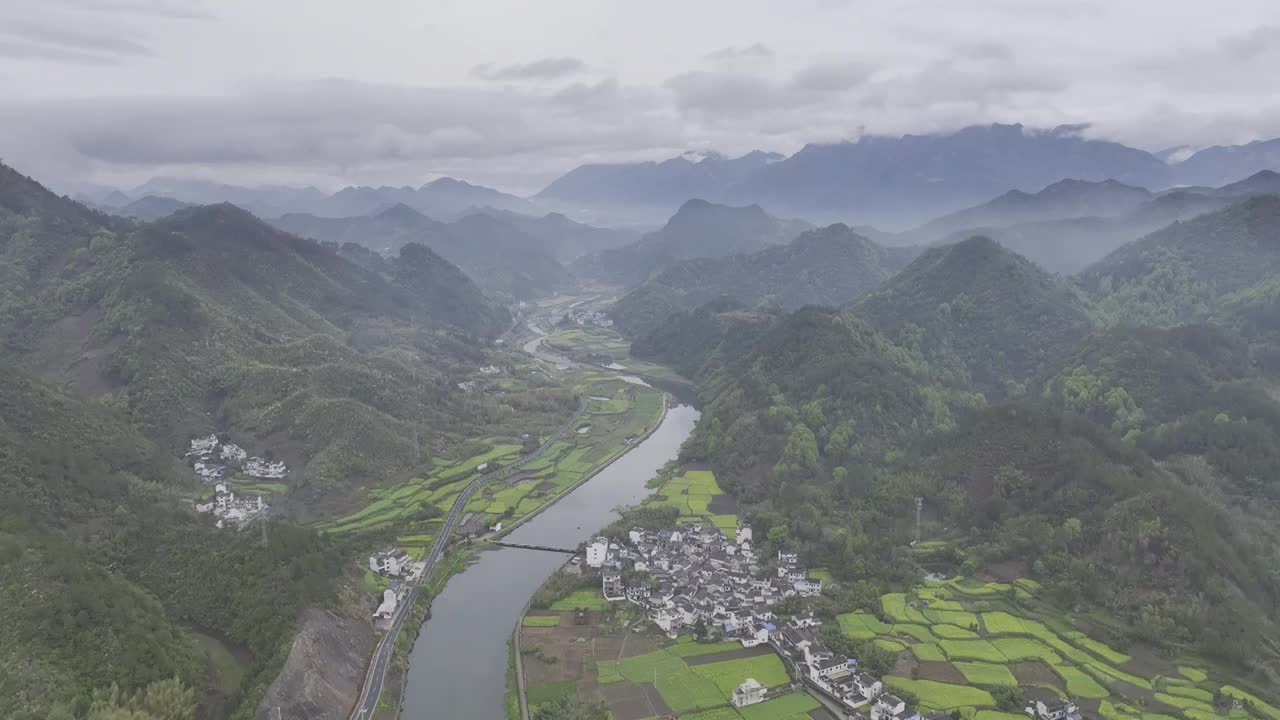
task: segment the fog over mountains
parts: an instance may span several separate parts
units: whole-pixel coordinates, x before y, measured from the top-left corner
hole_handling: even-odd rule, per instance
[[[690,198],[734,205],[757,205],[774,216],[797,217],[819,224],[837,222],[901,230],[977,204],[1007,192],[1034,193],[1065,179],[1094,182],[1111,181],[1154,192],[1182,186],[1222,186],[1265,170],[1280,170],[1280,140],[1157,153],[1085,136],[1081,125],[1038,130],[1020,124],[972,126],[952,132],[895,137],[867,136],[851,142],[809,144],[789,157],[757,150],[733,159],[716,153],[688,153],[660,162],[582,165],[551,182],[529,199],[447,177],[415,187],[347,187],[329,195],[313,187],[243,187],[182,178],[158,178],[123,192],[103,187],[78,198],[110,211],[149,195],[193,203],[231,202],[268,219],[295,212],[333,218],[371,214],[401,203],[435,219],[449,221],[480,207],[538,216],[553,211],[590,224],[659,226]],[[1080,216],[1111,214],[1082,206]]]

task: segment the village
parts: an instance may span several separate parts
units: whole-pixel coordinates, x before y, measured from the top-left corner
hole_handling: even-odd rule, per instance
[[[191,463],[195,475],[203,482],[214,485],[213,495],[195,501],[195,511],[202,513],[211,513],[216,519],[218,529],[228,526],[241,527],[265,515],[270,508],[261,495],[240,495],[236,493],[228,475],[238,475],[262,481],[281,480],[287,475],[288,469],[285,463],[252,456],[237,444],[222,441],[216,433],[192,439],[185,457]]]
[[[661,531],[632,529],[621,544],[599,536],[585,547],[585,565],[600,572],[602,594],[608,602],[626,601],[639,607],[647,618],[666,636],[675,640],[683,631],[714,632],[747,648],[768,645],[803,684],[827,700],[828,708],[839,708],[842,717],[857,720],[943,720],[947,714],[922,714],[886,689],[880,679],[858,669],[858,659],[838,656],[827,647],[815,630],[822,622],[809,610],[780,620],[773,608],[787,598],[808,598],[822,593],[823,581],[809,576],[794,552],[778,551],[775,573],[764,573],[765,560],[754,551],[751,527],[738,527],[733,540],[717,527],[695,523]],[[1038,720],[1081,720],[1077,705],[1067,700],[1036,700],[1025,708],[1026,714]],[[731,703],[737,708],[768,701],[772,689],[750,677],[732,692]],[[624,573],[634,580],[625,583]]]

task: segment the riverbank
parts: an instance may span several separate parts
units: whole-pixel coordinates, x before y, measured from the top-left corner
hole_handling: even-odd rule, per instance
[[[479,554],[477,561],[451,580],[437,599],[412,652],[404,703],[404,717],[504,717],[503,689],[506,683],[511,630],[535,590],[565,561],[561,554],[505,548]],[[649,493],[644,484],[676,454],[699,416],[696,410],[687,406],[666,407],[661,422],[657,422],[645,438],[598,470],[591,478],[506,536],[514,542],[573,548],[615,517],[614,508],[638,503]]]

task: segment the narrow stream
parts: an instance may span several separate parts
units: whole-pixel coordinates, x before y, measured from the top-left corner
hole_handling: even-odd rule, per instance
[[[530,596],[567,557],[556,553],[505,548],[481,554],[477,562],[448,582],[444,591],[433,601],[432,612],[411,652],[403,714],[404,720],[500,720],[505,717],[503,701],[507,663],[507,641],[521,611]],[[575,546],[617,518],[615,507],[636,504],[649,493],[644,484],[665,464],[676,457],[683,441],[690,434],[700,413],[683,404],[669,410],[661,426],[651,436],[600,473],[507,537],[510,542],[565,547]]]

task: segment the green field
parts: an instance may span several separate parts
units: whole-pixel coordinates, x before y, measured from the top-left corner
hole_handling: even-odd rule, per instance
[[[878,647],[897,653],[909,653],[910,662],[948,663],[966,679],[964,684],[902,678],[901,688],[914,692],[922,688],[922,704],[935,709],[967,708],[987,712],[989,720],[999,717],[984,695],[973,695],[970,690],[1018,685],[1011,663],[1041,662],[1061,678],[1060,688],[1070,697],[1083,701],[1109,701],[1103,709],[1116,715],[1112,720],[1155,720],[1119,700],[1136,688],[1184,720],[1211,720],[1213,691],[1220,686],[1196,665],[1170,663],[1156,674],[1149,669],[1140,671],[1130,655],[1072,626],[1066,614],[1037,599],[1041,586],[1033,580],[1019,579],[1009,583],[986,583],[953,579],[945,581],[926,581],[923,587],[881,595],[881,609],[896,622],[889,626],[867,612],[845,612],[835,617],[842,634],[852,639],[873,641]],[[1253,713],[1260,720],[1280,720],[1280,710],[1258,702]],[[1242,692],[1227,684],[1222,692]],[[965,710],[967,720],[975,720],[971,711]]]
[[[712,471],[690,470],[681,475],[671,477],[655,487],[655,493],[643,503],[649,506],[668,506],[676,508],[680,514],[679,521],[683,523],[707,522],[723,531],[730,539],[734,537],[739,520],[735,514],[711,514],[710,507],[716,497],[724,494]]]
[[[967,681],[976,685],[991,686],[998,685],[1017,686],[1018,682],[1006,665],[1000,664],[977,662],[953,662],[952,665],[962,673]]]
[[[651,653],[623,659],[617,663],[621,675],[634,683],[653,683],[665,703],[677,712],[685,712],[725,705],[726,699],[714,682],[694,672],[679,656],[665,649]]]
[[[526,615],[521,622],[524,627],[557,627],[560,623],[560,617],[557,615]]]
[[[809,712],[820,707],[820,703],[809,694],[800,692],[790,694],[758,704],[741,708],[738,712],[744,720],[810,720]]]
[[[554,602],[549,609],[553,611],[571,611],[583,608],[602,611],[609,606],[600,591],[593,589],[578,590],[563,598]]]
[[[912,692],[918,699],[922,707],[934,710],[947,710],[969,706],[994,706],[995,702],[991,694],[983,689],[925,680],[912,680],[908,678],[887,675],[883,680],[886,686]]]
[[[728,702],[733,690],[748,678],[754,678],[769,687],[789,684],[790,678],[778,655],[771,654],[694,666],[692,668],[693,672],[715,683],[722,693],[722,701]]]

